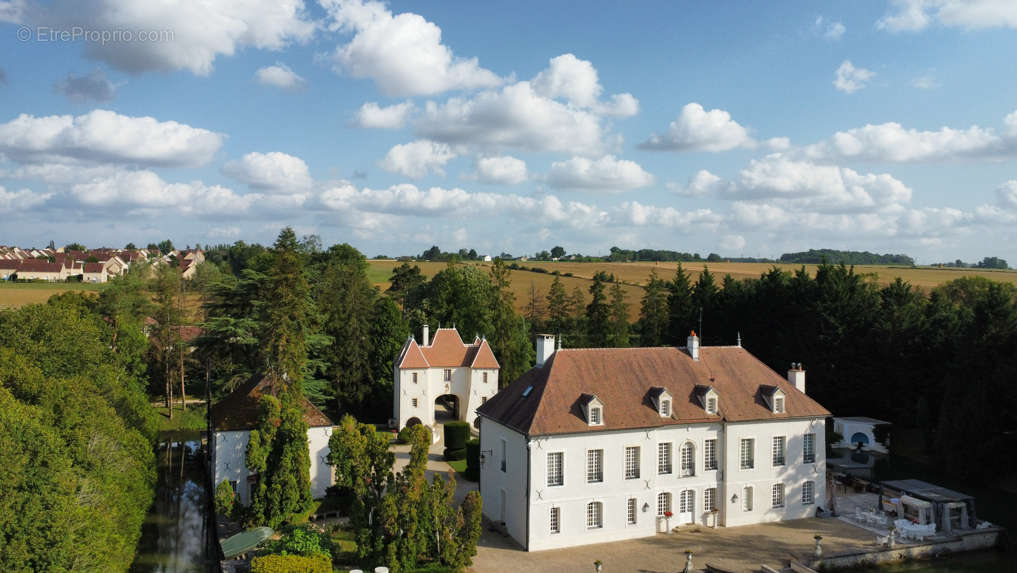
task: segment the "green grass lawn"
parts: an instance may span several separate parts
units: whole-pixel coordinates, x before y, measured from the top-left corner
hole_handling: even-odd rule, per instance
[[[181,411],[179,404],[174,406],[173,419],[169,419],[168,410],[163,406],[157,407],[156,410],[160,416],[160,431],[202,430],[206,430],[205,409],[204,404],[189,404],[186,411]]]
[[[99,292],[105,288],[105,284],[67,282],[16,282],[0,281],[0,309],[7,308],[16,308],[30,304],[45,303],[53,295],[70,291]]]

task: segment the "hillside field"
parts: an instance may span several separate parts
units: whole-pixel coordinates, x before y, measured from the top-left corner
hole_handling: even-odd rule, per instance
[[[569,294],[577,287],[588,297],[588,289],[593,275],[600,269],[612,275],[623,284],[632,321],[638,317],[643,285],[647,282],[651,270],[656,269],[661,278],[669,281],[673,276],[678,263],[652,262],[614,263],[606,262],[592,263],[519,261],[520,266],[546,268],[548,273],[514,270],[510,273],[518,310],[524,311],[530,299],[531,289],[535,289],[539,300],[543,303],[554,277],[550,272],[573,273],[572,277],[560,276]],[[928,267],[856,266],[855,271],[864,274],[883,286],[898,277],[926,291],[942,283],[966,276],[983,276],[993,280],[1017,284],[1017,271],[1007,271],[983,269],[943,269]],[[99,292],[105,285],[82,283],[8,283],[0,280],[0,309],[19,307],[28,304],[45,302],[51,295],[69,291]],[[801,265],[762,263],[719,263],[708,263],[709,270],[716,275],[718,283],[726,273],[737,279],[756,278],[774,266],[790,272],[797,270]],[[371,282],[383,290],[388,288],[392,270],[403,263],[393,260],[369,260],[368,276]],[[424,276],[430,277],[446,267],[447,262],[411,262],[420,267]],[[690,263],[682,263],[694,282],[706,263]],[[199,304],[196,295],[189,293],[188,307],[195,311]],[[476,265],[487,271],[492,263],[468,262],[463,264]],[[804,265],[811,276],[815,273],[816,265]]]
[[[531,268],[536,267],[547,269],[548,274],[514,269],[511,274],[517,309],[524,311],[530,299],[531,287],[536,289],[542,303],[554,278],[550,272],[573,273],[572,277],[561,276],[568,293],[578,286],[586,295],[593,275],[601,269],[623,283],[632,320],[638,318],[642,290],[652,270],[656,269],[662,279],[669,280],[673,278],[678,263],[670,262],[636,262],[622,263],[600,262],[595,263],[519,261],[519,265]],[[965,276],[983,276],[993,280],[1017,284],[1017,271],[1007,271],[983,269],[943,269],[928,267],[855,266],[855,272],[867,275],[881,285],[889,284],[899,277],[915,286],[927,291],[940,284]],[[758,263],[716,263],[688,262],[682,264],[694,283],[705,265],[715,274],[718,284],[727,273],[738,280],[758,277],[775,266],[789,272],[793,272],[804,266],[812,277],[818,265]],[[383,290],[387,288],[391,270],[403,263],[395,260],[370,260],[368,273],[371,280]],[[410,262],[420,267],[423,275],[429,278],[446,267],[446,262]],[[466,262],[488,270],[492,263]]]

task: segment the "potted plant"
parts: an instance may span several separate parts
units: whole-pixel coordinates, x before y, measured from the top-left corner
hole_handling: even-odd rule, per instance
[[[671,532],[670,523],[670,519],[673,515],[674,514],[670,511],[665,511],[664,515],[666,526],[666,530],[669,535]]]
[[[817,534],[814,537],[815,541],[814,558],[818,560],[822,557],[822,551],[821,542],[823,538],[821,535]]]
[[[596,573],[601,573],[602,569],[602,565],[603,565],[601,560],[598,559],[594,561],[594,564]]]
[[[718,525],[719,513],[719,509],[717,508],[713,508],[710,513],[712,514],[712,528],[714,528],[715,529]]]
[[[683,573],[692,573],[693,569],[693,552],[690,548],[685,550],[686,561],[685,565],[683,569]]]

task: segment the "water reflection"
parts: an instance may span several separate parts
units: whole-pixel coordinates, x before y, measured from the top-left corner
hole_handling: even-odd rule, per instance
[[[143,526],[142,535],[131,571],[137,573],[208,573],[214,570],[214,561],[209,557],[212,553],[209,548],[211,538],[208,520],[205,463],[200,434],[196,432],[161,433],[156,451],[158,460],[158,479],[155,499]]]

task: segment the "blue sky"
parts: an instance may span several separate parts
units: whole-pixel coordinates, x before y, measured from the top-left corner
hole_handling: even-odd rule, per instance
[[[0,1],[0,244],[34,245],[75,241],[97,246],[172,239],[179,245],[272,240],[282,225],[320,235],[327,244],[348,241],[369,255],[418,253],[431,245],[523,254],[562,245],[570,252],[603,253],[612,245],[744,256],[777,256],[783,252],[824,247],[908,253],[923,263],[997,255],[1017,262],[1017,99],[1017,69],[1017,3],[982,0],[914,0],[859,2],[567,3],[391,2],[271,0],[212,4],[114,0]]]

